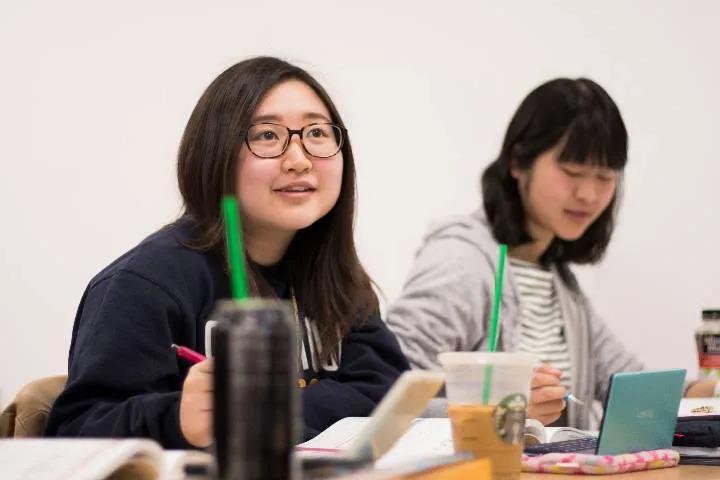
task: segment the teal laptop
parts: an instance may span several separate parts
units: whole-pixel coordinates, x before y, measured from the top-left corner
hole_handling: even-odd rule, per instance
[[[525,448],[525,452],[532,455],[557,452],[591,453],[601,455],[610,455],[666,448],[671,448],[676,425],[677,414],[683,390],[686,371],[682,369],[617,373],[611,376],[598,438],[590,437],[560,442],[547,443]]]

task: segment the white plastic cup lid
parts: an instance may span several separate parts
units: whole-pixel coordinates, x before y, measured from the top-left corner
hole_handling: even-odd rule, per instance
[[[444,368],[451,368],[472,367],[489,364],[499,366],[526,366],[532,368],[537,364],[537,359],[535,355],[523,352],[443,352],[438,355],[438,359]]]

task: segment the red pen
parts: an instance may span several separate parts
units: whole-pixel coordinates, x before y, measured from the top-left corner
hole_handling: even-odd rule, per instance
[[[186,360],[194,364],[198,363],[205,360],[206,358],[205,356],[187,347],[174,344],[172,344],[171,347],[175,351],[177,356]]]

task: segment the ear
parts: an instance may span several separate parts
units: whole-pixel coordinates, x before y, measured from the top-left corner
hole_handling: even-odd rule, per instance
[[[521,177],[523,172],[522,171],[518,166],[518,162],[515,158],[511,158],[510,160],[510,164],[509,171],[511,176],[516,180],[520,180]]]

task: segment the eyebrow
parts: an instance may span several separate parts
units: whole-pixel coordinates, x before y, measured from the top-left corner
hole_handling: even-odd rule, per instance
[[[271,114],[255,116],[251,119],[253,123],[271,122],[281,122],[282,120],[281,115]],[[314,112],[309,112],[304,114],[302,118],[305,120],[321,120],[326,122],[331,123],[331,120],[323,114]]]

